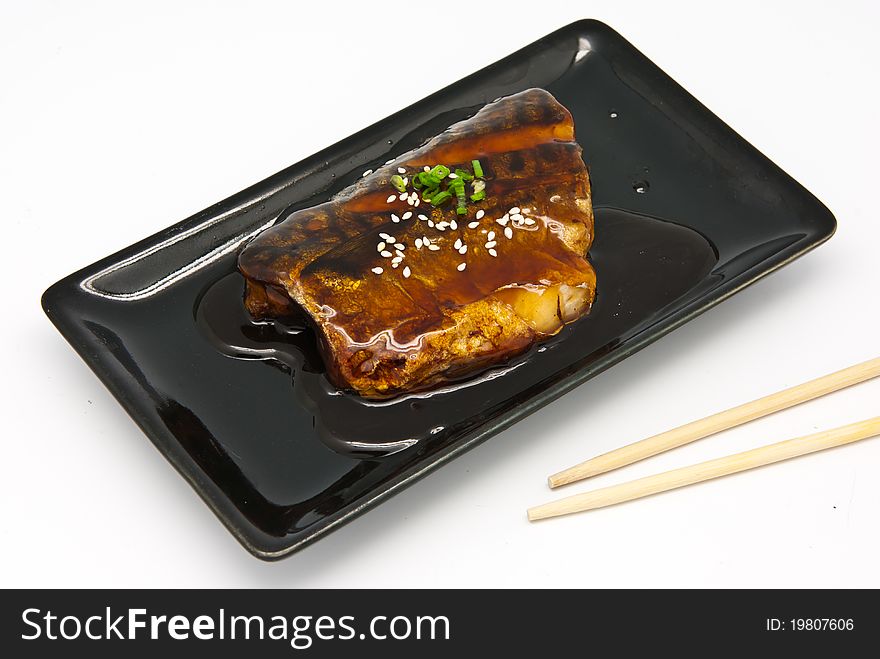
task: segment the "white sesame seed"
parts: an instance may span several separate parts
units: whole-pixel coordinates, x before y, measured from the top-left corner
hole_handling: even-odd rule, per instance
[[[371,169],[367,169],[362,175],[362,177],[365,177],[371,174],[374,171]]]
[[[499,225],[503,226],[507,225],[509,221],[509,217],[506,215],[501,218],[498,218],[496,221]]]
[[[530,213],[532,209],[528,208],[522,208],[520,212],[523,214]]]
[[[402,174],[406,173],[406,169],[403,167],[398,167],[397,169],[398,173]]]
[[[494,231],[489,231],[486,239],[490,241],[494,239],[496,234],[495,233]]]
[[[420,250],[422,246],[422,239],[420,238],[416,238],[415,243],[417,250]]]
[[[457,270],[460,271],[464,271],[466,268],[467,265],[464,261],[457,266]]]
[[[414,202],[413,205],[414,207],[418,207],[420,204],[420,199],[417,197]]]
[[[431,169],[430,166],[426,165],[423,167],[423,171],[428,172],[430,172]]]
[[[404,256],[403,252],[399,250],[396,250],[395,253],[397,256],[397,257],[402,259]]]
[[[497,257],[497,251],[494,249],[489,247],[488,252],[492,257]]]
[[[388,234],[380,231],[379,235],[380,237],[388,242],[394,242],[394,238]]]
[[[395,256],[392,260],[392,264],[396,264],[395,263],[399,264],[403,259],[403,257],[401,256]]]
[[[432,220],[428,220],[428,226],[433,228],[435,225]]]
[[[518,224],[522,223],[524,219],[522,215],[518,213],[513,213],[515,214],[511,214],[511,220],[514,224]]]
[[[388,258],[392,256],[392,254],[391,252],[387,250],[384,250],[380,252],[380,255],[383,257]]]
[[[458,229],[458,225],[456,219],[455,221],[454,219],[450,221],[449,226],[452,230],[456,230]]]
[[[391,219],[393,223],[398,223],[400,222],[400,218],[395,214],[392,213],[391,215]]]
[[[417,216],[419,220],[423,221],[427,221],[428,219],[428,217],[427,216],[423,214],[420,214]]]
[[[403,214],[402,219],[405,220],[410,219],[408,218],[412,217],[413,213],[409,211],[408,211]]]
[[[427,236],[423,236],[422,238],[423,242],[424,245],[428,245],[432,242],[430,240]]]
[[[455,179],[459,177],[454,173],[450,173],[449,175],[448,173],[448,178],[451,179]]]
[[[385,242],[379,242],[377,246],[377,251],[380,252],[384,250],[386,246]]]
[[[397,267],[398,269],[400,262],[399,264],[399,260],[398,262],[392,262],[392,268],[396,269]]]
[[[480,223],[476,221],[472,222],[471,222],[467,225],[469,229],[474,229],[478,227]]]
[[[428,247],[429,250],[434,251],[439,251],[440,249],[440,247],[438,245],[434,244],[430,244]]]
[[[382,274],[383,270],[383,268],[379,267],[375,267],[371,269],[372,272],[378,275],[378,274]]]
[[[505,227],[504,232],[505,237],[508,239],[512,239],[513,235],[513,231],[512,231],[511,227]]]
[[[405,245],[401,243],[397,243],[393,246],[398,250],[403,250],[405,249]]]
[[[461,239],[456,239],[455,244],[454,242],[454,247],[456,250],[460,248],[461,247],[463,243],[462,243]]]
[[[497,244],[497,242],[493,240],[494,241],[489,241],[485,243],[485,248],[489,249],[495,247]]]
[[[512,215],[518,214],[522,211],[521,210],[520,208],[515,206],[516,207],[512,207],[509,212],[511,216]]]
[[[468,246],[466,245],[462,245],[458,250],[459,253],[463,255],[467,252],[468,248]]]
[[[404,277],[405,278],[409,278],[411,274],[411,270],[408,265],[403,269],[402,273]]]
[[[562,198],[561,197],[561,196],[557,194],[550,196],[550,201],[556,203],[560,202]]]
[[[535,224],[535,220],[531,218],[526,218],[525,217],[524,222],[526,225],[533,225]]]
[[[404,177],[403,180],[403,184],[405,188],[408,185],[409,181],[408,177]]]
[[[391,203],[397,198],[396,195],[391,195],[387,198],[386,203]]]
[[[480,220],[485,215],[485,211],[483,209],[479,209],[481,210],[478,210],[475,216],[477,220]]]
[[[402,200],[406,200],[408,197],[407,193],[405,191],[398,196],[398,199],[402,201]]]

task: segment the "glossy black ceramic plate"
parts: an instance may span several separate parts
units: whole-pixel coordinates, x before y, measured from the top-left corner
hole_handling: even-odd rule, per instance
[[[595,21],[583,21],[568,26],[363,131],[186,220],[56,283],[43,297],[45,312],[150,438],[250,552],[266,560],[283,557],[362,512],[459,453],[498,432],[762,276],[810,250],[832,235],[836,220],[817,199],[758,152],[611,29]],[[309,332],[251,323],[241,308],[242,281],[235,268],[237,249],[252,236],[295,210],[322,202],[370,168],[416,146],[493,99],[532,87],[546,88],[571,111],[591,175],[596,213],[596,241],[589,255],[598,275],[598,298],[589,316],[566,327],[558,336],[509,363],[445,389],[376,403],[336,390],[329,384]]]

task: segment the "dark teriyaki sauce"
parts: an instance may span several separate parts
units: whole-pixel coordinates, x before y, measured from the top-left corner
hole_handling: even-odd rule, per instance
[[[312,329],[279,322],[253,322],[242,305],[244,279],[234,270],[206,289],[196,308],[197,325],[218,351],[236,359],[265,359],[267,368],[282,366],[292,374],[291,405],[303,404],[313,416],[313,424],[320,438],[333,450],[352,457],[377,458],[459,432],[496,415],[518,400],[526,400],[574,368],[580,369],[650,325],[664,307],[681,298],[706,279],[717,261],[716,250],[700,233],[670,222],[616,209],[596,209],[596,238],[589,256],[597,272],[597,296],[589,315],[563,328],[559,334],[533,347],[530,351],[506,363],[436,390],[398,396],[388,401],[368,401],[353,393],[340,391],[328,381]]]

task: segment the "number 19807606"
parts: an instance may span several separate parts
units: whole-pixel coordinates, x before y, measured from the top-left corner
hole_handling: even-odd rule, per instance
[[[851,618],[794,618],[786,620],[782,620],[777,618],[768,618],[766,621],[766,631],[852,631],[854,628],[854,620]]]

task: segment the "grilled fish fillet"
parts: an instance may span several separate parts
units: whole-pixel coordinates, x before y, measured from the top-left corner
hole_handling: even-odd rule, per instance
[[[513,357],[588,312],[595,295],[595,272],[585,257],[593,238],[593,217],[588,174],[570,113],[545,90],[531,89],[490,103],[471,117],[357,181],[325,203],[299,211],[255,237],[240,253],[238,264],[247,281],[245,305],[256,320],[303,314],[315,327],[330,380],[337,386],[374,399],[435,386]],[[466,215],[457,215],[455,203],[435,208],[410,193],[399,194],[390,181],[399,172],[408,179],[437,164],[468,168],[479,159],[486,184],[484,200],[468,204]]]

